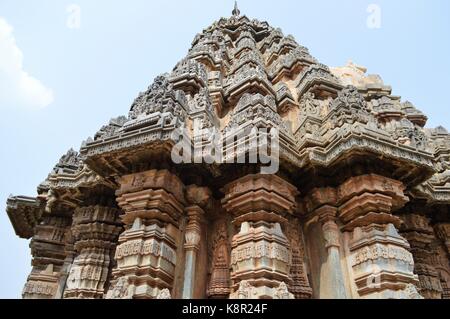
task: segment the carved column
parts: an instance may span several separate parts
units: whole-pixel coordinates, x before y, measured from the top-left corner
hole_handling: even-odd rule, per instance
[[[32,264],[33,268],[24,287],[22,295],[24,299],[61,299],[60,281],[65,258],[66,258],[65,245],[65,238],[71,221],[69,217],[54,215],[50,214],[42,218],[41,222],[35,227],[35,234],[32,239],[30,246],[33,257]]]
[[[290,283],[290,249],[288,240],[282,230],[281,225],[287,223],[286,214],[293,214],[295,206],[295,197],[298,193],[295,187],[275,175],[249,175],[225,186],[223,190],[225,194],[223,201],[223,207],[234,216],[233,224],[239,228],[239,232],[232,238],[231,266],[232,270],[231,276],[233,292],[229,298],[240,298],[244,297],[249,299],[268,298],[295,298],[286,288]]]
[[[185,231],[185,241],[184,248],[185,256],[184,279],[182,297],[185,299],[204,298],[206,290],[207,259],[206,253],[207,249],[206,241],[205,210],[209,208],[211,192],[208,188],[191,185],[186,187],[185,193],[187,202],[192,206],[186,207],[186,214],[188,219]]]
[[[107,298],[157,298],[164,289],[169,289],[172,293],[175,274],[175,267],[177,263],[177,247],[182,246],[181,233],[179,227],[180,219],[184,211],[184,187],[179,178],[166,170],[153,170],[145,172],[127,175],[119,178],[120,188],[117,192],[117,201],[124,212],[122,219],[126,229],[120,236],[115,256],[117,267],[113,271],[112,289],[107,293]]]
[[[324,289],[325,293],[322,298],[333,299],[345,299],[347,298],[341,264],[340,258],[340,236],[341,236],[339,228],[336,221],[337,208],[330,206],[323,206],[316,211],[322,224],[322,229],[325,242],[325,246],[328,256],[327,261],[322,270],[323,276],[320,278],[326,278],[325,281],[329,283],[328,289]]]
[[[186,229],[184,250],[185,248],[185,269],[184,276],[183,299],[192,299],[194,295],[194,290],[196,270],[197,256],[199,250],[199,246],[201,238],[201,223],[203,218],[204,212],[200,207],[195,205],[190,207],[186,208],[186,210],[188,217],[188,223]]]
[[[433,263],[433,255],[436,254],[433,244],[436,240],[433,228],[430,226],[428,218],[422,215],[416,214],[404,214],[400,215],[403,221],[401,228],[401,235],[406,238],[411,246],[411,251],[414,258],[415,270],[419,277],[419,282],[420,294],[427,299],[441,299],[442,295],[442,288],[440,282],[439,275]]]
[[[391,213],[402,207],[409,200],[403,193],[405,187],[401,182],[381,176],[371,174],[351,178],[340,186],[338,190],[339,212],[339,217],[344,224],[343,229],[346,233],[346,240],[349,266],[353,277],[355,290],[361,298],[381,298],[385,299],[392,298],[421,298],[415,287],[418,283],[418,277],[414,273],[414,263],[409,244],[397,231],[402,221]]]
[[[318,295],[321,299],[345,299],[349,297],[346,289],[344,276],[341,263],[341,240],[342,234],[337,223],[337,196],[335,188],[317,188],[310,192],[306,199],[306,207],[308,211],[308,220],[319,222],[321,227],[324,247],[326,254],[320,264],[320,277]]]
[[[120,212],[117,208],[98,206],[76,208],[73,218],[72,233],[74,240],[74,248],[76,255],[69,273],[64,294],[64,299],[94,299],[103,298],[105,291],[105,285],[108,278],[112,261],[112,257],[116,244],[118,236],[122,229],[122,226],[119,218]]]

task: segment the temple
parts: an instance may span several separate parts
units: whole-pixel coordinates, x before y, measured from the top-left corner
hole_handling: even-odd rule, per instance
[[[127,115],[113,119],[82,144],[79,151],[69,150],[39,186],[35,197],[13,196],[7,199],[7,213],[18,237],[31,240],[32,269],[23,289],[23,298],[46,299],[215,299],[219,298],[244,299],[386,299],[450,299],[450,135],[443,127],[425,128],[427,117],[411,103],[395,96],[379,75],[368,75],[365,68],[350,62],[345,67],[331,68],[322,64],[292,37],[264,22],[247,18],[235,6],[230,18],[221,18],[196,36],[186,57],[170,72],[157,77],[148,89],[137,96]],[[262,172],[269,162],[255,156],[266,145],[266,155],[277,164],[272,173]],[[220,160],[206,160],[208,151]],[[197,156],[189,162],[191,148]],[[175,161],[174,154],[183,159]]]

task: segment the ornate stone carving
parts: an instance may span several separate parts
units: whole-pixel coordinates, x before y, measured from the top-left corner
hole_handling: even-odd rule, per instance
[[[217,223],[214,237],[212,241],[212,248],[213,252],[212,256],[211,271],[207,294],[211,298],[226,298],[230,293],[230,252],[226,222],[225,220],[224,220]]]
[[[355,87],[350,86],[340,91],[337,98],[333,100],[330,106],[332,116],[330,117],[330,121],[334,127],[339,127],[346,123],[352,124],[356,122],[364,123],[365,124],[369,122],[370,114],[367,108],[367,104],[363,97],[358,91]]]
[[[158,295],[156,299],[172,299],[169,289],[165,288],[167,289],[163,289]]]
[[[23,290],[22,295],[24,299],[52,299],[56,297],[58,286],[58,282],[60,274],[59,272],[53,272],[53,264],[49,264],[43,272],[36,269],[31,273],[25,286]]]
[[[293,295],[288,291],[288,289],[287,285],[283,282],[282,281],[277,289],[276,287],[276,290],[274,294],[274,299],[294,299]]]
[[[294,187],[282,179],[275,176],[257,175],[249,175],[225,186],[224,191],[223,207],[234,216],[234,223],[239,227],[239,231],[232,239],[231,265],[232,269],[231,277],[234,290],[230,298],[239,298],[238,284],[246,279],[255,288],[252,297],[261,298],[265,296],[274,298],[274,288],[279,286],[281,282],[290,282],[290,267],[291,255],[289,242],[281,228],[280,223],[285,223],[287,214],[293,213],[297,191]]]
[[[305,267],[305,251],[303,245],[303,240],[302,235],[300,231],[301,227],[300,223],[295,219],[293,218],[289,220],[287,228],[287,237],[289,241],[291,253],[291,264],[290,271],[289,275],[291,279],[291,284],[289,290],[294,296],[297,299],[307,299],[311,298],[312,294],[312,290],[310,286]]]
[[[113,288],[108,293],[107,298],[110,299],[131,299],[130,288],[128,277],[122,277],[117,280],[117,281]]]
[[[177,245],[180,241],[179,220],[184,211],[183,206],[185,202],[184,195],[184,187],[180,180],[174,175],[165,170],[160,171],[152,170],[138,174],[140,182],[136,184],[136,174],[123,176],[120,180],[121,188],[117,191],[118,203],[124,211],[122,219],[126,226],[126,230],[120,235],[115,255],[117,266],[113,271],[113,283],[124,277],[128,277],[130,295],[134,298],[156,298],[163,289],[171,289],[173,284],[177,259]]]
[[[84,298],[103,298],[105,291],[105,286],[112,264],[113,251],[119,234],[122,228],[119,218],[119,209],[97,206],[91,206],[77,209],[74,214],[72,227],[71,231],[74,238],[74,248],[77,254],[71,266],[64,294],[64,298]]]
[[[352,232],[348,241],[348,248],[350,252],[350,262],[356,287],[359,295],[364,298],[388,298],[407,288],[409,284],[418,284],[418,277],[414,273],[414,263],[412,255],[409,251],[410,245],[404,238],[400,236],[397,230],[401,223],[398,217],[391,215],[392,211],[402,207],[408,201],[403,192],[404,186],[399,182],[383,177],[375,175],[366,175],[350,179],[339,187],[338,193],[340,206],[339,213],[341,220],[346,224],[344,230]]]
[[[171,72],[157,77],[152,85],[135,99],[128,114],[112,120],[82,144],[79,153],[71,150],[63,156],[45,181],[39,185],[37,197],[10,197],[6,210],[18,236],[31,239],[33,269],[24,291],[24,298],[102,298],[124,298],[197,297],[224,298],[307,298],[311,296],[333,298],[414,298],[419,293],[428,298],[448,298],[450,293],[448,206],[450,202],[450,135],[444,128],[424,129],[427,117],[410,102],[404,102],[376,75],[366,75],[366,68],[350,63],[345,67],[331,69],[310,55],[309,50],[267,23],[246,17],[236,7],[231,17],[218,20],[195,37],[188,53]],[[183,136],[187,147],[221,145],[213,150],[225,160],[212,163],[173,163],[170,153]],[[246,163],[240,163],[241,158],[253,155],[257,142],[269,146],[277,168],[272,175],[253,175],[262,163],[255,163],[254,156]],[[423,204],[423,210],[406,214],[401,210],[407,201]],[[117,216],[116,203],[123,211],[119,222]],[[203,185],[185,187],[183,183]]]

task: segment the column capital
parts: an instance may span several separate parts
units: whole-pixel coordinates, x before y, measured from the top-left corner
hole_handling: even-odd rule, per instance
[[[204,216],[205,214],[202,208],[196,205],[194,205],[186,208],[187,215],[189,219],[186,227],[185,240],[184,248],[187,250],[199,250],[199,245],[201,238],[201,225],[204,221]]]
[[[335,223],[337,216],[338,211],[337,207],[336,207],[329,205],[325,205],[318,208],[314,211],[314,215],[318,216],[319,220],[322,224],[324,224],[331,221]]]
[[[397,228],[401,226],[401,221],[399,217],[392,215],[392,212],[404,206],[410,200],[404,193],[405,187],[402,182],[391,179],[383,176],[371,174],[352,177],[338,187],[338,201],[339,217],[345,225],[344,231],[352,231],[354,228],[366,226],[374,223],[383,225],[392,224]]]
[[[144,220],[156,219],[161,221],[170,223],[176,226],[178,225],[179,218],[183,213],[186,200],[184,194],[184,185],[178,177],[167,170],[151,170],[147,171],[123,176],[119,178],[120,188],[116,192],[118,205],[123,209],[125,214],[122,217],[123,222],[128,225],[133,224],[136,218],[140,218]]]
[[[325,205],[316,209],[312,214],[317,217],[319,221],[322,225],[323,234],[325,241],[325,246],[327,249],[331,247],[340,247],[339,239],[340,233],[339,227],[336,222],[338,209],[336,207],[329,205]]]
[[[253,174],[245,176],[226,185],[221,191],[226,195],[222,200],[223,208],[235,217],[234,224],[239,225],[243,222],[248,221],[261,221],[285,223],[287,214],[293,215],[296,210],[296,197],[299,193],[296,187],[283,179],[275,175]]]
[[[404,206],[410,200],[404,193],[405,187],[402,182],[378,175],[368,174],[350,178],[338,187],[338,206],[339,218],[344,224],[342,230],[350,233],[348,244],[349,258],[353,276],[358,293],[363,298],[403,298],[417,292],[414,287],[419,282],[418,277],[414,272],[414,262],[409,243],[397,232],[402,222],[398,216],[394,216],[392,212]]]

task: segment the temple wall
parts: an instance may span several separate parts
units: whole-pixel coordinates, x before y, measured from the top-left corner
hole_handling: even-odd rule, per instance
[[[184,185],[177,176],[165,170],[151,170],[122,177],[122,187],[116,192],[120,209],[96,205],[75,208],[72,218],[50,217],[40,224],[32,240],[33,268],[24,290],[24,298],[237,298],[289,298],[341,299],[354,298],[421,298],[434,299],[449,298],[450,276],[448,253],[449,223],[441,222],[434,223],[418,211],[412,213],[403,208],[408,201],[403,192],[403,184],[388,178],[371,174],[352,177],[337,187],[315,189],[305,194],[280,177],[268,175],[247,175],[223,187],[224,197],[218,200],[213,198],[208,188]]]

